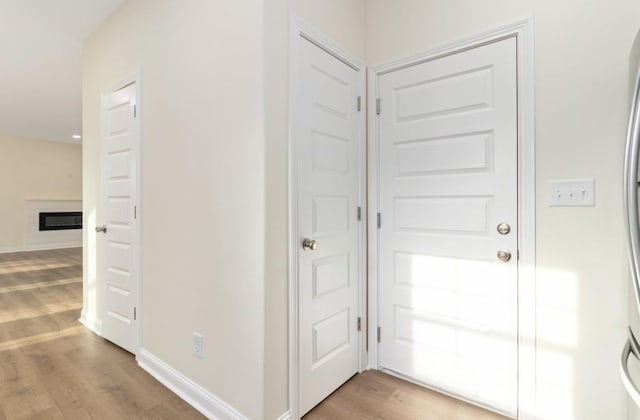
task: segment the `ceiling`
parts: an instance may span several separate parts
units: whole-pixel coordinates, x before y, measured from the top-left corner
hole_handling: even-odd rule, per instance
[[[0,0],[0,131],[0,135],[13,136],[65,142],[81,142],[72,138],[73,134],[82,134],[82,43],[105,19],[111,15],[124,0]]]

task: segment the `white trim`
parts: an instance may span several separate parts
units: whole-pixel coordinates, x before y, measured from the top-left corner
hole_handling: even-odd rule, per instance
[[[84,307],[81,311],[81,316],[79,320],[80,323],[99,336],[101,336],[101,321],[94,317],[87,314]]]
[[[290,420],[292,419],[292,415],[291,410],[287,410],[286,412],[281,415],[277,418],[274,420]]]
[[[137,359],[138,365],[152,376],[209,419],[230,420],[245,420],[247,418],[231,406],[219,398],[179,372],[151,353],[143,348],[140,348]]]
[[[359,359],[359,371],[360,373],[367,369],[368,359],[366,333],[368,326],[368,320],[366,315],[367,285],[367,273],[366,269],[367,259],[367,226],[368,220],[367,215],[368,211],[367,190],[367,134],[366,130],[367,120],[367,88],[366,77],[367,71],[363,62],[360,71],[358,87],[361,98],[361,107],[358,137],[361,144],[359,157],[360,173],[360,186],[359,190],[360,194],[361,219],[358,232],[359,240],[358,282],[359,292],[359,315],[361,319],[361,333],[359,337],[360,354]]]
[[[536,370],[535,327],[535,140],[534,113],[534,19],[529,18],[432,49],[426,52],[375,66],[369,72],[369,108],[368,168],[369,220],[375,220],[379,208],[378,179],[378,119],[375,113],[375,101],[378,96],[378,80],[380,75],[459,52],[508,37],[515,37],[517,45],[518,107],[518,215],[519,225],[518,324],[518,419],[535,419],[535,374]],[[377,339],[376,339],[378,292],[378,231],[375,222],[369,225],[369,315],[369,369],[378,369]]]
[[[4,247],[0,248],[0,254],[5,253],[11,253],[24,252],[28,251],[26,247],[27,246],[20,246],[16,247]]]
[[[132,248],[134,254],[132,268],[133,277],[137,279],[136,292],[136,325],[136,339],[134,352],[136,356],[142,344],[142,318],[143,314],[142,305],[142,259],[141,255],[142,243],[142,193],[141,166],[142,158],[141,154],[142,146],[142,91],[141,87],[142,79],[142,71],[138,69],[105,88],[101,93],[101,124],[100,149],[100,189],[99,198],[102,202],[100,209],[103,218],[106,210],[106,203],[103,197],[106,192],[105,177],[106,166],[104,160],[104,140],[106,136],[104,121],[105,117],[104,98],[108,95],[131,84],[135,84],[136,97],[135,97],[137,137],[133,144],[135,158],[134,162],[135,190],[136,222],[135,244]],[[96,280],[102,275],[102,267],[97,267]],[[101,286],[98,293],[103,292]]]
[[[297,70],[299,39],[306,39],[360,73],[358,86],[363,106],[360,113],[359,138],[362,144],[360,191],[359,199],[363,217],[359,233],[359,245],[360,249],[358,286],[360,296],[358,313],[366,327],[366,317],[364,311],[365,276],[366,240],[365,232],[366,216],[366,172],[364,154],[366,150],[366,117],[365,62],[342,47],[325,35],[318,31],[298,17],[292,17],[290,23],[289,66],[290,64],[288,132],[288,199],[289,221],[288,225],[289,253],[289,388],[289,418],[299,418],[299,383],[298,318],[299,314],[298,301],[298,254],[297,173],[295,144],[293,139],[294,125],[293,119],[294,115],[293,104],[295,100],[295,89],[297,78]],[[359,336],[359,370],[363,370],[367,363],[366,343],[363,334],[367,327]]]
[[[142,346],[142,330],[144,314],[142,286],[143,270],[143,259],[141,250],[143,249],[142,233],[143,229],[143,214],[142,165],[143,135],[143,129],[144,107],[142,92],[142,72],[139,68],[134,74],[136,86],[136,95],[138,134],[138,139],[136,145],[136,213],[137,226],[136,233],[137,248],[136,252],[137,260],[137,273],[138,277],[137,292],[137,301],[136,305],[137,311],[137,341],[136,346],[139,350]]]
[[[57,243],[51,244],[33,245],[29,246],[29,245],[25,247],[25,251],[29,252],[33,251],[54,250],[59,249],[82,248],[82,241],[77,242]]]
[[[518,211],[519,223],[519,236],[518,315],[519,323],[518,346],[519,350],[518,359],[519,390],[518,397],[518,418],[525,420],[536,418],[536,229],[535,135],[534,50],[534,18],[532,17],[512,28],[517,33],[518,63],[518,127],[519,207]]]
[[[62,249],[78,248],[82,248],[83,245],[81,240],[80,242],[60,243],[37,245],[27,246],[27,245],[15,247],[6,247],[0,248],[0,254],[6,253],[27,252]]]
[[[369,116],[368,121],[367,149],[368,169],[367,185],[368,209],[367,220],[376,221],[379,207],[379,190],[378,167],[379,143],[376,139],[379,131],[379,120],[376,114],[376,100],[379,96],[378,79],[375,69],[371,68],[368,71],[368,97],[367,112]],[[367,223],[368,231],[368,265],[367,269],[368,295],[368,324],[367,328],[368,346],[368,369],[378,369],[377,325],[379,325],[378,318],[378,261],[379,243],[377,223]]]
[[[27,202],[31,201],[36,202],[42,201],[43,202],[51,201],[62,202],[72,202],[77,201],[82,202],[82,198],[70,199],[61,199],[55,198],[51,199],[41,198],[32,198],[26,197],[23,201]]]
[[[295,16],[291,18],[291,41],[297,42],[298,36],[308,40],[357,71],[365,68],[365,62],[348,50],[344,48],[332,39],[316,29],[300,17]],[[291,45],[292,48],[290,57],[293,58],[293,53],[297,51],[297,47],[293,49],[294,45]],[[292,61],[290,64],[295,65]]]

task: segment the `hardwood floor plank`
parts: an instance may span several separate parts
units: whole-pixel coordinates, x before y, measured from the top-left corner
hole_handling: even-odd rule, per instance
[[[78,323],[82,301],[82,249],[72,249],[10,254],[0,254],[0,392],[0,420],[31,419],[113,420],[118,419],[204,419],[202,415],[140,368],[131,354],[95,335]],[[467,420],[502,420],[506,418],[376,371],[368,371],[356,376],[305,416],[305,420]]]
[[[378,371],[369,370],[355,376],[303,417],[307,420],[344,420],[359,419],[382,420],[507,420],[502,416],[397,378]]]
[[[0,399],[3,411],[8,420],[30,418],[43,411],[56,407],[55,403],[46,390],[35,376],[26,376],[4,382],[0,385]]]
[[[64,420],[65,418],[61,410],[57,407],[53,407],[46,410],[37,413],[29,417],[29,419],[36,420]]]
[[[90,415],[88,411],[78,403],[74,403],[63,406],[59,406],[64,418],[68,420],[92,420],[95,418]]]
[[[72,249],[9,254],[0,254],[0,382],[0,420],[33,419],[70,419],[77,420],[100,419],[204,419],[202,415],[140,368],[131,354],[92,333],[78,322],[82,303],[82,261],[81,249]]]

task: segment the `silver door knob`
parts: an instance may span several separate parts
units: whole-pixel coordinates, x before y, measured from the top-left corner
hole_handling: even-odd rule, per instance
[[[497,231],[502,235],[506,235],[510,233],[511,229],[510,225],[506,223],[501,223],[497,225]]]
[[[511,252],[507,249],[500,249],[497,253],[497,257],[500,261],[504,262],[508,262],[511,258]]]
[[[101,233],[105,233],[107,232],[107,228],[106,225],[101,225],[103,226],[97,226],[95,229],[96,232],[98,233],[103,232]]]
[[[317,247],[317,243],[316,241],[309,238],[304,238],[302,242],[302,246],[303,250],[315,250]]]

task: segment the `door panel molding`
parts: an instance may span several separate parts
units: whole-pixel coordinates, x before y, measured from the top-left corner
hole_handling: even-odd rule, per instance
[[[517,80],[518,188],[519,253],[518,270],[518,419],[535,419],[535,374],[536,370],[535,337],[535,140],[534,113],[534,51],[533,44],[534,18],[528,18],[444,45],[419,54],[374,66],[368,71],[368,186],[369,220],[376,220],[380,211],[379,194],[379,119],[375,112],[380,108],[384,113],[384,104],[378,104],[380,76],[385,74],[508,38],[516,37]],[[368,226],[368,335],[368,369],[377,369],[379,365],[377,343],[378,310],[379,240],[377,225],[371,222]]]
[[[366,231],[366,146],[365,138],[366,126],[365,66],[364,62],[329,38],[315,29],[298,17],[292,17],[290,24],[290,71],[289,94],[288,183],[288,208],[289,212],[288,231],[289,274],[288,278],[289,292],[289,402],[291,418],[299,418],[299,385],[299,321],[298,282],[299,278],[298,267],[299,238],[298,225],[299,221],[298,208],[298,184],[297,151],[294,137],[295,127],[295,111],[292,105],[296,103],[296,87],[300,77],[298,66],[301,42],[309,42],[358,72],[358,89],[362,98],[362,109],[358,116],[359,166],[359,201],[362,208],[363,221],[359,224],[358,241],[360,251],[358,259],[358,277],[359,315],[363,320],[362,337],[359,341],[359,370],[361,371],[367,366],[366,351],[366,334],[365,297]]]

